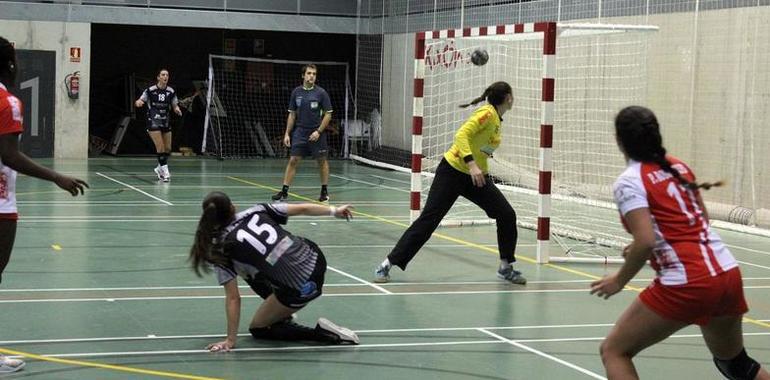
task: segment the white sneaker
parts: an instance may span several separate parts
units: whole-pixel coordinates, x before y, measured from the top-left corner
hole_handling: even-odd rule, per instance
[[[348,343],[357,345],[360,341],[356,333],[349,329],[342,327],[336,325],[330,321],[324,318],[319,318],[316,327],[317,329],[321,329],[338,337],[340,343]]]
[[[155,172],[158,178],[158,180],[164,180],[164,177],[163,172],[160,166],[159,165],[154,168],[154,172]]]
[[[164,165],[160,168],[163,175],[163,181],[165,182],[169,182],[170,180],[170,173],[167,165]]]
[[[21,370],[25,366],[25,362],[21,360],[17,359],[12,359],[2,355],[0,355],[0,374],[9,373],[15,372]]]

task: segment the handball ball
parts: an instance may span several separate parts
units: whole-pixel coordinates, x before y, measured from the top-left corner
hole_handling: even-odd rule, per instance
[[[471,55],[471,62],[475,65],[477,66],[481,66],[487,63],[489,56],[486,50],[482,49],[476,49]]]

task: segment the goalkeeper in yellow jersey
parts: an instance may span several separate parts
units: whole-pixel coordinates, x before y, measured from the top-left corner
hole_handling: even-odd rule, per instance
[[[513,269],[517,239],[516,214],[512,207],[488,175],[487,159],[500,144],[502,115],[513,107],[512,87],[507,82],[495,82],[486,89],[482,95],[467,104],[460,106],[464,108],[486,100],[488,103],[478,108],[456,133],[453,145],[446,153],[436,169],[435,175],[424,209],[418,219],[407,229],[389,255],[375,270],[375,282],[384,283],[390,280],[389,271],[394,264],[405,271],[407,265],[427,241],[460,195],[481,207],[489,217],[496,220],[500,266],[497,272],[499,278],[517,284],[525,284],[526,280],[519,271]]]

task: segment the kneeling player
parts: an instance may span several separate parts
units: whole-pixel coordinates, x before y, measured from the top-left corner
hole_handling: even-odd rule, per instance
[[[240,297],[236,277],[241,276],[264,301],[257,310],[251,321],[249,330],[256,339],[291,340],[306,340],[337,344],[345,343],[358,344],[359,339],[353,331],[338,326],[321,317],[314,329],[291,322],[292,315],[321,294],[326,268],[325,258],[318,246],[312,241],[293,235],[280,226],[287,222],[289,216],[300,215],[330,215],[340,218],[351,218],[350,206],[333,207],[310,204],[259,204],[238,213],[227,195],[220,192],[211,192],[203,201],[203,211],[190,254],[193,270],[199,275],[214,266],[220,284],[224,286],[226,296],[227,338],[223,341],[211,344],[207,348],[212,351],[228,351],[236,345],[240,314]]]

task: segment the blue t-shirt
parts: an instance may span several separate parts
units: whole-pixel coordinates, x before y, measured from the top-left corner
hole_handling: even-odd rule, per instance
[[[289,112],[296,112],[295,128],[310,129],[317,129],[320,125],[323,114],[332,112],[331,102],[328,94],[324,89],[316,85],[308,90],[301,86],[296,87],[292,92],[288,107]]]

